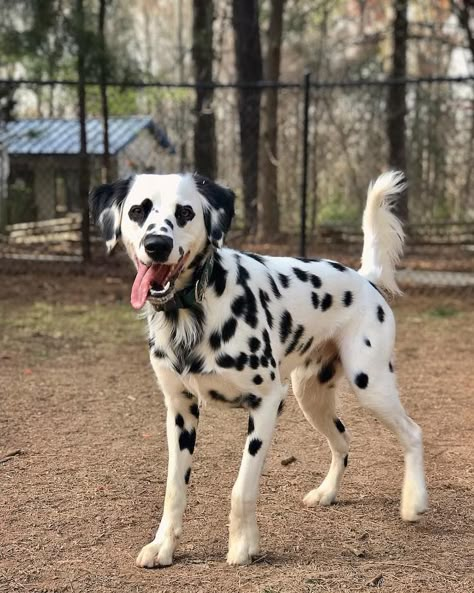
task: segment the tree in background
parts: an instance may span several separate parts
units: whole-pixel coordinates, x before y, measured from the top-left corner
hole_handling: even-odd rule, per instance
[[[259,235],[261,239],[268,239],[278,234],[279,230],[278,173],[278,153],[277,149],[278,139],[278,104],[279,88],[267,88],[264,93],[264,103],[262,113],[261,161],[261,171],[258,221],[259,225]],[[278,82],[280,73],[281,49],[283,26],[283,17],[285,0],[272,0],[271,5],[270,19],[267,34],[267,45],[264,69],[265,80]]]
[[[86,41],[86,32],[83,0],[76,0],[75,10],[73,14],[72,28],[73,36],[77,50],[77,69],[78,83],[77,87],[78,95],[80,135],[80,160],[79,183],[79,195],[81,196],[82,208],[81,241],[82,239],[82,255],[85,261],[90,260],[89,219],[89,209],[88,200],[90,177],[89,166],[87,152],[87,143],[86,122],[87,118],[86,105],[85,70],[85,58],[87,50]]]
[[[109,112],[107,90],[108,57],[107,51],[105,27],[107,3],[111,0],[99,0],[98,32],[99,68],[99,80],[101,101],[103,128],[103,165],[102,182],[108,182],[112,181],[111,176],[109,143],[109,124],[108,126]]]
[[[392,168],[406,172],[407,165],[406,154],[406,123],[405,118],[407,110],[406,105],[406,83],[401,83],[389,85],[387,103],[387,132],[389,147],[388,164]],[[393,5],[395,16],[393,27],[393,50],[390,77],[394,79],[406,79],[406,64],[408,29],[407,11],[408,7],[408,0],[395,0]],[[408,222],[408,195],[406,189],[402,196],[394,203],[394,210],[397,216],[404,222]]]
[[[241,170],[245,211],[245,229],[253,234],[257,229],[258,214],[257,205],[259,158],[260,107],[261,90],[253,85],[257,82],[262,80],[263,75],[262,58],[260,40],[258,0],[233,0],[232,5],[233,10],[232,21],[234,32],[234,38],[237,78],[237,82],[242,86],[238,89],[239,107]]]
[[[217,178],[217,159],[215,129],[215,118],[212,105],[214,92],[212,86],[205,86],[212,84],[213,60],[213,31],[214,9],[212,0],[193,0],[193,41],[192,52],[194,68],[194,78],[197,85],[196,91],[194,137],[194,166],[199,173],[213,179]]]

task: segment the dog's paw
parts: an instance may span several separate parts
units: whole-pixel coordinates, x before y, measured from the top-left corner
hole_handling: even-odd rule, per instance
[[[413,484],[403,488],[400,511],[401,519],[407,522],[417,522],[428,509],[428,498],[426,488],[422,485],[417,486]]]
[[[258,528],[256,524],[249,524],[233,532],[229,539],[229,548],[227,556],[227,563],[230,565],[243,565],[250,564],[253,558],[259,555],[260,547],[260,542]]]
[[[174,547],[167,545],[164,543],[158,543],[153,541],[142,548],[136,560],[136,566],[143,568],[148,568],[169,566],[172,564]]]
[[[230,565],[245,565],[250,564],[255,557],[258,556],[260,549],[258,542],[253,542],[249,541],[245,538],[242,538],[239,542],[235,542],[229,546],[227,557],[227,563]]]
[[[324,506],[328,506],[334,503],[336,499],[337,494],[337,490],[324,484],[324,482],[316,489],[314,489],[307,493],[302,502],[308,507],[314,507],[319,505]]]

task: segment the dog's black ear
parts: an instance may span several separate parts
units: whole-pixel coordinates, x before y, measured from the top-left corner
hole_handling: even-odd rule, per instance
[[[98,226],[105,241],[108,253],[111,253],[120,237],[120,231],[122,207],[124,201],[129,191],[132,181],[132,176],[126,179],[122,179],[110,184],[103,184],[92,190],[89,196],[89,204],[92,221]]]
[[[204,218],[209,240],[214,247],[222,247],[225,235],[229,230],[234,213],[234,207],[235,195],[233,191],[218,184],[205,177],[195,173],[193,176],[198,192],[202,195],[205,201],[204,208]]]

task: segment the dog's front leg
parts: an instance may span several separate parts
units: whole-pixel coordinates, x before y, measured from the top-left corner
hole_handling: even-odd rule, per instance
[[[173,554],[182,531],[182,519],[186,503],[187,485],[190,479],[192,455],[194,450],[199,414],[197,400],[190,394],[180,389],[173,393],[164,391],[167,410],[167,435],[169,458],[168,473],[163,515],[154,540],[143,547],[136,561],[137,565],[141,567],[167,566],[172,564]]]
[[[231,508],[229,519],[229,546],[227,561],[230,565],[247,564],[259,553],[259,533],[256,518],[256,506],[260,477],[262,471],[266,453],[269,447],[276,421],[278,409],[285,392],[274,390],[263,397],[258,408],[250,410],[248,433],[239,474],[232,491]]]

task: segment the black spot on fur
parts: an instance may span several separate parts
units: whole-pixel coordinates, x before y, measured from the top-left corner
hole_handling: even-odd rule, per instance
[[[283,288],[288,288],[290,284],[290,279],[288,276],[281,273],[279,273],[278,276],[280,282]]]
[[[268,278],[273,295],[278,299],[280,299],[282,295],[273,277],[269,274],[268,273]]]
[[[343,302],[346,307],[347,307],[351,305],[353,301],[353,296],[351,291],[347,291],[344,293]]]
[[[191,431],[186,431],[188,430],[183,429],[179,437],[179,442],[180,450],[188,449],[191,455],[193,454],[195,446],[196,437],[196,433],[195,429],[191,429]]]
[[[259,438],[254,438],[250,440],[248,448],[248,451],[250,455],[255,456],[261,447],[262,446],[262,442]]]
[[[275,379],[275,374],[272,370],[270,373],[270,377],[271,381],[274,381]]]
[[[311,347],[315,338],[311,337],[310,338],[303,346],[300,351],[301,355],[304,355]]]
[[[259,367],[259,358],[258,356],[254,354],[249,357],[249,364],[251,368],[255,370],[256,369]]]
[[[260,347],[261,343],[259,339],[255,337],[251,337],[249,340],[249,347],[251,352],[253,353],[257,352]]]
[[[248,286],[245,287],[246,305],[245,322],[252,328],[256,327],[258,323],[258,319],[257,312],[258,312],[256,299],[253,293]]]
[[[274,356],[270,357],[270,363],[273,368],[276,368],[276,362],[274,358],[272,357]]]
[[[221,334],[217,331],[213,331],[215,332],[212,332],[209,338],[209,342],[212,349],[214,350],[218,350],[221,346]]]
[[[164,223],[168,225],[171,230],[175,229],[173,224],[169,219],[165,219],[164,222]]]
[[[310,277],[311,282],[314,288],[317,289],[321,287],[322,283],[320,277],[316,275],[312,274]]]
[[[355,383],[360,389],[364,389],[367,387],[369,380],[368,375],[362,372],[355,377]]]
[[[348,463],[348,454],[346,454],[343,461],[344,465],[344,467],[347,467]]]
[[[307,263],[312,263],[319,262],[320,260],[316,258],[297,257],[293,258],[296,259],[302,262]]]
[[[249,252],[245,252],[245,256],[246,255],[251,258],[263,265],[265,265],[265,262],[264,257],[258,254],[253,253]]]
[[[379,305],[377,308],[377,317],[380,322],[383,323],[385,318],[385,313],[382,307]]]
[[[236,360],[235,367],[238,371],[242,371],[247,363],[248,361],[248,355],[245,353],[241,352],[237,358]]]
[[[236,317],[242,317],[245,311],[246,307],[246,301],[245,297],[242,295],[234,299],[232,303],[231,308],[232,311]]]
[[[193,356],[190,361],[188,361],[189,368],[189,372],[192,374],[200,374],[203,372],[205,364],[204,358],[200,356]]]
[[[230,368],[235,367],[236,362],[234,358],[231,356],[227,354],[224,353],[219,355],[216,359],[216,361],[217,365],[223,368]]]
[[[219,392],[215,390],[210,390],[209,393],[209,395],[213,400],[222,402],[226,402],[228,401],[224,395]]]
[[[284,400],[281,400],[278,407],[277,414],[279,417],[282,413],[284,408]]]
[[[269,364],[268,358],[266,356],[262,355],[260,359],[260,364],[263,366],[261,367],[267,368]]]
[[[253,377],[253,382],[257,385],[259,385],[263,383],[263,379],[260,374],[259,376],[258,374]]]
[[[224,323],[222,330],[222,339],[224,343],[228,342],[234,335],[237,327],[237,323],[236,318],[232,317]]]
[[[155,357],[158,358],[163,359],[161,358],[166,358],[166,353],[161,349],[157,347],[155,347],[152,352]]]
[[[240,264],[238,264],[237,273],[236,283],[243,286],[246,286],[248,281],[250,277],[249,272]]]
[[[252,416],[249,416],[248,423],[248,434],[251,434],[254,430],[254,421]]]
[[[364,342],[366,346],[371,347],[371,343],[369,339],[368,338],[364,338]]]
[[[162,232],[166,232],[167,233],[169,229],[166,227],[163,226],[158,229]],[[151,225],[149,226],[153,226],[155,225]]]
[[[260,288],[259,293],[260,301],[265,312],[266,317],[268,325],[269,325],[270,329],[273,327],[273,317],[269,308],[268,303],[270,302],[270,298],[268,294]]]
[[[188,468],[185,474],[184,479],[186,484],[190,484],[189,483],[191,472],[191,468]]]
[[[327,363],[323,365],[318,374],[318,379],[320,383],[324,384],[331,380],[334,376],[336,371],[334,361],[331,360]]]
[[[261,397],[258,396],[252,393],[250,393],[243,396],[242,395],[241,401],[241,405],[244,407],[252,409],[256,409],[260,406],[261,402]]]
[[[286,357],[287,356],[292,353],[295,349],[304,332],[304,328],[302,325],[298,325],[298,326],[294,334],[292,339],[287,348],[285,352]]]
[[[394,372],[394,368],[393,367],[392,362],[389,362],[389,370],[392,374]]]
[[[177,414],[175,418],[175,422],[178,427],[182,429],[183,427],[184,429],[184,419],[182,415],[181,414]]]
[[[335,269],[341,272],[343,272],[347,270],[347,268],[341,264],[337,262],[334,261],[324,260]]]
[[[321,302],[321,310],[324,311],[328,310],[331,307],[332,303],[332,295],[327,293],[326,293]]]
[[[228,272],[222,265],[220,256],[217,252],[214,256],[214,262],[212,271],[209,280],[209,286],[213,286],[217,296],[222,296],[225,290],[226,286]]]
[[[283,344],[286,341],[292,330],[292,317],[289,311],[285,310],[281,316],[279,332],[280,334],[280,339]]]
[[[345,431],[345,427],[341,420],[338,418],[337,417],[334,421],[335,425],[337,429],[340,433],[344,433]]]
[[[307,282],[308,280],[308,273],[305,271],[294,267],[293,270],[294,273],[299,280],[303,282]]]
[[[192,405],[191,403],[190,410],[189,408],[191,414],[197,419],[199,419],[200,413],[198,404],[194,403]]]
[[[314,292],[312,292],[312,303],[314,308],[317,309],[319,306],[320,301],[319,298],[318,294]]]
[[[187,391],[182,391],[182,395],[188,399],[194,399],[194,396],[191,392]]]

